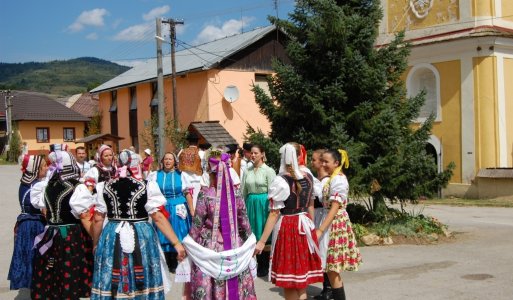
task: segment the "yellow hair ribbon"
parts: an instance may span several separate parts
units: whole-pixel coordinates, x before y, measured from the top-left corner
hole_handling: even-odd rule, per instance
[[[338,151],[341,155],[341,166],[342,166],[347,169],[349,166],[349,161],[347,151],[340,149],[338,149]]]

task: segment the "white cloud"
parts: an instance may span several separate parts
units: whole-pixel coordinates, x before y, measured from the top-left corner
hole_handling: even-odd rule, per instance
[[[114,38],[114,40],[127,41],[137,41],[146,40],[150,37],[153,37],[154,31],[153,27],[154,25],[150,23],[141,24],[132,26],[125,29],[118,33]]]
[[[194,43],[198,44],[203,43],[217,39],[236,34],[240,33],[243,26],[246,27],[256,18],[253,17],[243,17],[242,20],[231,19],[225,22],[219,27],[212,25],[207,25],[199,34],[195,40]]]
[[[98,34],[94,32],[89,34],[86,37],[86,39],[91,40],[97,40],[98,38]]]
[[[89,11],[83,11],[73,24],[72,24],[67,28],[72,32],[77,32],[82,30],[86,26],[91,26],[100,27],[104,26],[104,17],[110,14],[106,9],[101,9],[97,8]]]
[[[159,17],[167,13],[170,9],[171,8],[167,5],[165,5],[161,7],[157,7],[153,9],[149,12],[145,14],[143,14],[143,19],[146,21],[151,21],[158,17]]]

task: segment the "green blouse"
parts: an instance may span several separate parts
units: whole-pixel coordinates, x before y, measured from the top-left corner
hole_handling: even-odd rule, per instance
[[[265,163],[255,170],[252,164],[244,173],[242,183],[242,195],[245,200],[248,194],[253,194],[268,193],[268,189],[272,182],[276,176],[275,170],[268,166]]]

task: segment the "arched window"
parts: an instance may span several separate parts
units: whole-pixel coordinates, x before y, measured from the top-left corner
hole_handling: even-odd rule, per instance
[[[441,121],[440,89],[440,77],[438,72],[435,67],[430,64],[420,64],[413,67],[408,74],[406,82],[408,97],[413,97],[420,93],[422,90],[426,90],[425,102],[420,111],[418,119],[415,121],[420,122],[426,121],[425,120],[432,112],[435,116],[435,121]]]

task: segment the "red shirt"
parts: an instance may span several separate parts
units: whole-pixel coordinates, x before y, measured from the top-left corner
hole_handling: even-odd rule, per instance
[[[142,163],[142,170],[145,171],[149,171],[150,169],[151,164],[152,166],[153,160],[152,156],[148,156],[145,158],[144,159]]]

